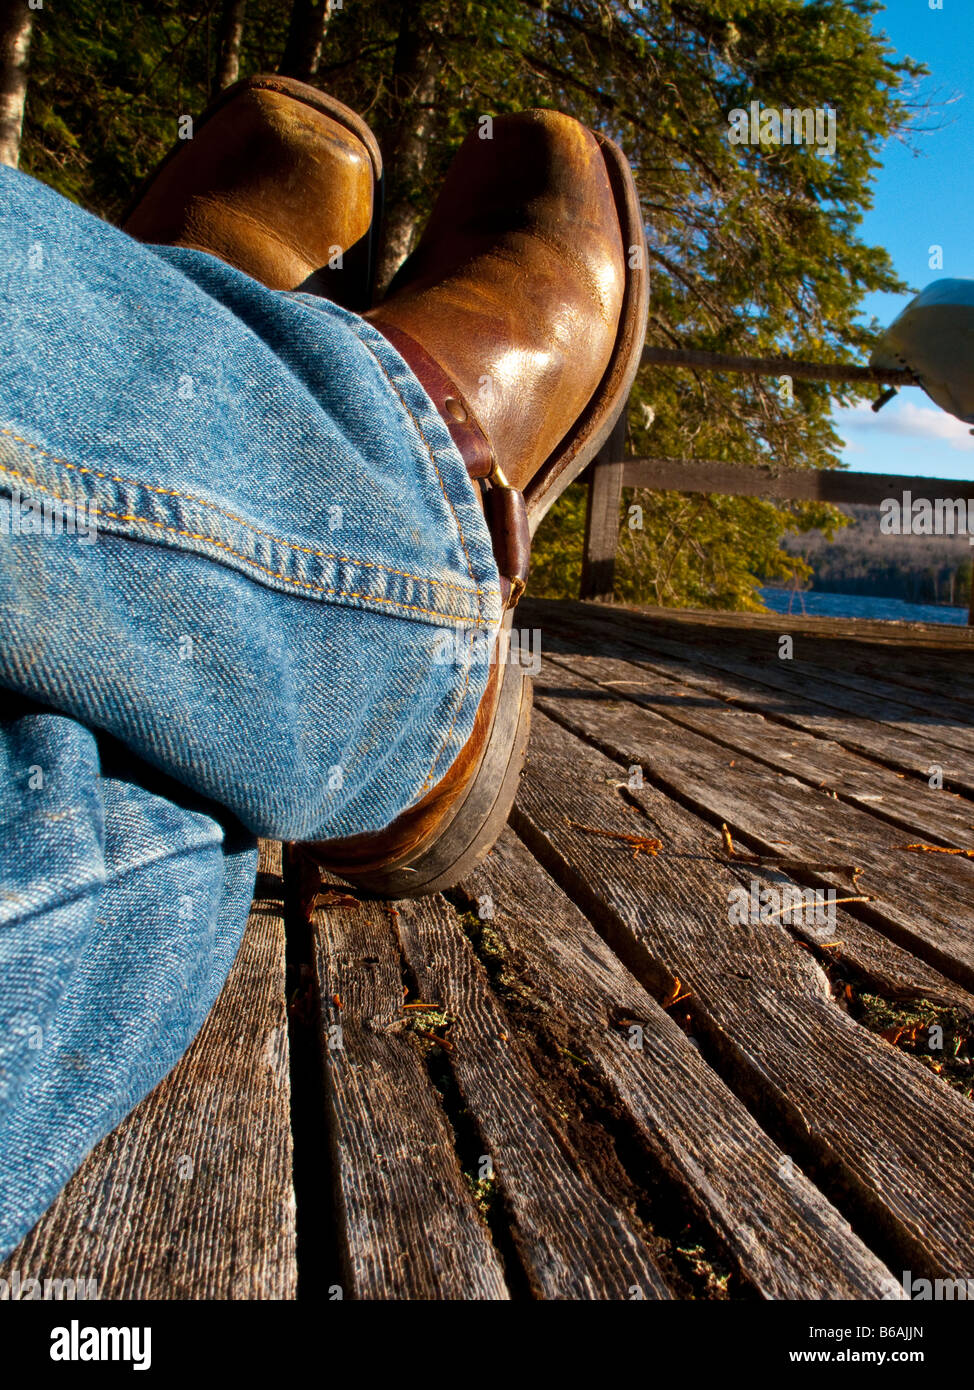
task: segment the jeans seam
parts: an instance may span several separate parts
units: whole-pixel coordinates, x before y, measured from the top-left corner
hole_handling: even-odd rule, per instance
[[[411,408],[383,362],[371,345],[359,335],[359,340],[374,359],[408,415],[428,454],[441,490],[455,523],[472,582],[476,585],[476,578],[460,520],[450,498],[430,444],[416,415]],[[430,786],[439,762],[447,748],[466,701],[470,687],[471,662],[467,661],[464,686],[450,726],[443,740],[420,790],[420,795]],[[474,623],[478,628],[486,625],[483,616],[482,590],[476,587],[478,616]],[[471,633],[470,646],[472,650],[474,638]]]
[[[143,488],[147,491],[164,496],[171,496],[211,510],[255,534],[293,551],[310,555],[317,558],[352,564],[358,567],[375,569],[439,587],[480,596],[484,591],[477,586],[472,590],[466,586],[454,584],[386,566],[379,563],[361,560],[329,552],[320,551],[310,547],[296,545],[281,538],[250,523],[243,518],[205,499],[173,489],[162,488],[134,479],[114,475],[73,463],[61,456],[56,456],[8,428],[0,428],[0,434],[7,436],[33,450],[54,463],[60,464],[72,471],[128,486]],[[29,475],[17,473],[4,467],[3,471],[33,484],[45,491],[50,492]],[[476,580],[467,555],[468,568],[475,586]],[[146,520],[141,518],[115,517],[120,520]],[[115,516],[115,514],[105,511],[97,514]],[[68,499],[60,498],[51,493],[56,499],[67,503]],[[341,592],[321,589],[322,592]],[[195,539],[204,539],[204,537],[190,536]],[[464,544],[461,530],[461,544]],[[466,545],[462,546],[466,555]],[[419,610],[432,612],[435,610]],[[190,535],[190,533],[176,533]],[[440,479],[441,490],[443,485]]]
[[[120,514],[91,506],[91,514],[125,522],[150,525],[161,530],[225,550],[246,565],[280,581],[330,596],[356,599],[371,603],[383,603],[457,623],[470,621],[456,615],[378,595],[360,593],[352,590],[331,588],[296,579],[262,565],[237,551],[227,543],[202,533],[194,533],[147,518],[129,514]],[[55,500],[73,506],[75,500],[62,497],[30,476],[0,465],[0,473],[29,483]],[[491,626],[488,621],[479,616],[471,621],[478,627]]]
[[[455,523],[472,582],[476,586],[477,582],[462,526],[446,488],[432,449],[417,417],[404,398],[400,390],[382,361],[369,343],[360,337],[359,340],[375,361],[386,378],[413,424],[428,454],[441,490]],[[477,602],[481,617],[477,618],[478,625],[482,625],[483,619],[482,589],[476,587]]]
[[[469,693],[471,665],[471,661],[467,661],[464,686],[450,726],[439,749],[434,758],[433,762],[420,790],[420,796],[429,787],[441,758],[448,745]],[[474,638],[472,633],[470,639],[470,646],[472,650]]]

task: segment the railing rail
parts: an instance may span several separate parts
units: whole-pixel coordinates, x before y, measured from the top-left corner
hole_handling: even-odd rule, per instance
[[[889,369],[838,363],[813,363],[782,355],[760,358],[690,349],[676,349],[648,346],[643,349],[642,363],[775,377],[790,376],[794,379],[815,380],[907,387],[920,385],[908,369]]]
[[[620,527],[620,507],[624,487],[739,496],[761,496],[780,501],[818,501],[836,504],[878,506],[887,498],[900,498],[904,492],[931,499],[947,495],[967,503],[969,513],[974,512],[974,481],[960,481],[891,474],[871,474],[847,471],[782,468],[771,464],[749,465],[732,462],[625,456],[625,420],[624,416],[588,470],[588,500],[581,584],[581,598],[606,600],[612,598]],[[704,365],[716,370],[715,354],[680,353],[680,365]],[[761,359],[762,374],[774,374],[768,363],[781,364],[789,359]],[[662,361],[665,350],[647,348],[651,361]],[[974,582],[972,578],[969,623],[974,627]],[[706,363],[687,362],[688,357],[709,359]],[[803,364],[818,372],[818,364]],[[883,372],[882,379],[896,375]],[[853,369],[845,367],[843,378]]]
[[[622,488],[650,488],[675,492],[716,492],[726,496],[761,496],[783,502],[832,502],[841,505],[880,506],[883,501],[910,492],[933,499],[949,487],[952,498],[974,505],[974,482],[947,481],[942,478],[906,478],[897,474],[847,473],[845,468],[779,468],[771,464],[746,464],[698,459],[637,459],[625,456],[625,410],[622,417],[588,469],[589,493],[585,521],[585,551],[582,561],[581,597],[585,599],[612,599],[614,586]],[[898,386],[920,386],[914,374],[900,368],[859,367],[833,361],[800,361],[794,357],[745,357],[732,353],[704,352],[693,347],[659,347],[643,346],[642,361],[661,367],[685,367],[695,371],[733,371],[754,377],[790,377],[805,381],[843,381],[861,385],[873,383],[888,388],[872,408],[877,411]],[[974,627],[974,573],[967,622]]]

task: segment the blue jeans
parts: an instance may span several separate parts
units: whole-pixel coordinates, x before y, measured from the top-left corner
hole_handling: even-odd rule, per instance
[[[222,987],[240,941],[253,888],[257,835],[293,840],[327,839],[383,828],[441,777],[467,738],[489,673],[482,655],[503,611],[489,534],[462,461],[429,398],[392,347],[365,320],[311,295],[273,292],[199,251],[142,246],[30,179],[0,166],[0,761],[0,1254],[17,1244],[91,1148],[178,1062]]]

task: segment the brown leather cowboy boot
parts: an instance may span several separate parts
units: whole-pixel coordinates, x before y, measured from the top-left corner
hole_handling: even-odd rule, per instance
[[[495,118],[491,139],[468,136],[450,170],[420,244],[394,279],[387,299],[366,316],[401,354],[430,395],[479,487],[511,613],[526,579],[530,538],[545,512],[598,451],[625,406],[645,339],[648,292],[642,219],[631,170],[618,147],[567,116],[547,110]],[[314,846],[316,861],[351,882],[387,896],[419,895],[452,886],[489,851],[503,827],[513,801],[527,740],[531,692],[522,668],[505,660],[505,630],[472,736],[440,783],[383,832]]]
[[[309,291],[359,311],[371,304],[381,204],[382,160],[376,141],[364,122],[340,102],[297,80],[271,75],[244,79],[226,90],[197,121],[192,139],[179,142],[143,186],[123,222],[123,229],[141,241],[195,248],[215,255],[272,289]]]

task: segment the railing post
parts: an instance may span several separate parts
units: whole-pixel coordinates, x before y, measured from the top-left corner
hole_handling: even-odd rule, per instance
[[[613,595],[616,555],[619,531],[619,510],[622,497],[627,411],[623,411],[618,422],[590,466],[580,597],[584,599],[611,600]]]

